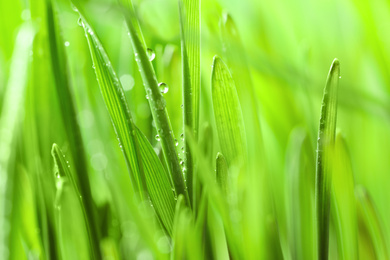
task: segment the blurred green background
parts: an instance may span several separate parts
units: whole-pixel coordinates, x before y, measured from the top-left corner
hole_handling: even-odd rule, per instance
[[[208,137],[202,136],[202,127],[207,123],[214,124],[210,86],[212,57],[216,54],[227,60],[229,67],[248,67],[259,109],[265,147],[272,193],[276,203],[276,220],[284,222],[286,198],[286,156],[290,133],[297,127],[306,128],[314,153],[323,89],[330,64],[336,56],[341,62],[341,74],[339,92],[338,127],[345,137],[350,155],[355,184],[364,186],[371,195],[383,228],[386,248],[390,246],[389,198],[390,146],[390,2],[385,0],[363,1],[342,0],[338,1],[306,1],[209,0],[201,2],[201,70],[200,139]],[[14,214],[10,223],[2,222],[2,237],[16,236],[13,246],[2,250],[16,259],[41,256],[53,239],[50,235],[50,222],[54,221],[55,189],[52,158],[50,152],[53,143],[57,143],[67,155],[70,165],[77,159],[68,154],[69,136],[65,129],[67,122],[60,118],[61,101],[55,94],[55,83],[50,57],[45,0],[13,1],[0,0],[0,158],[1,168],[0,183],[3,215]],[[115,251],[124,259],[149,259],[152,255],[135,229],[129,199],[132,189],[124,161],[97,83],[83,29],[78,24],[78,14],[72,10],[70,1],[57,1],[59,23],[69,64],[70,82],[75,96],[77,117],[86,149],[92,194],[102,218],[102,230],[108,233],[104,248]],[[174,0],[133,0],[134,5],[146,43],[156,54],[153,63],[159,82],[164,82],[170,87],[165,96],[170,119],[176,136],[182,134],[180,33],[178,3]],[[86,14],[101,40],[123,85],[135,123],[148,138],[158,154],[162,151],[155,137],[156,133],[124,21],[115,1],[105,0],[82,1]],[[82,223],[81,210],[70,205],[77,203],[74,195],[67,197],[69,210],[61,210],[60,217],[72,220],[62,222],[69,236],[70,255],[62,255],[66,259],[88,259],[87,243]],[[221,24],[228,20],[236,25],[235,36],[229,49],[222,38]],[[168,250],[161,230],[154,235],[160,251]],[[283,255],[286,259],[289,251],[281,238]],[[11,192],[13,201],[7,204],[7,192]],[[218,151],[218,143],[214,142],[214,151]],[[11,204],[13,210],[4,206]]]

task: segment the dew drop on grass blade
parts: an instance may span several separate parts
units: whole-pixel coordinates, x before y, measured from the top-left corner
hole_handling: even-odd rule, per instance
[[[338,84],[340,73],[340,66],[339,62],[336,58],[331,65],[323,95],[319,129],[317,147],[316,174],[316,186],[315,190],[316,196],[316,210],[317,232],[318,254],[318,259],[324,260],[328,260],[329,234],[329,225],[330,197],[331,163],[330,157],[334,148],[337,113],[337,96]]]

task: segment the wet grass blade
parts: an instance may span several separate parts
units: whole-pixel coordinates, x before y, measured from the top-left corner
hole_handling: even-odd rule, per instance
[[[128,1],[126,5],[122,6],[125,18],[136,59],[144,85],[151,111],[161,143],[162,149],[164,154],[165,162],[173,179],[177,195],[182,194],[189,206],[190,204],[188,193],[176,151],[173,132],[166,109],[166,102],[158,86],[158,82],[151,62],[149,58],[142,40],[142,36],[137,31],[138,22],[132,8],[131,1]]]
[[[127,163],[133,187],[138,197],[142,200],[147,199],[145,198],[146,190],[144,180],[140,179],[144,176],[139,154],[138,150],[138,145],[136,137],[136,130],[127,103],[123,88],[99,39],[83,15],[79,6],[77,6],[78,8],[89,46],[94,68],[101,92],[112,121],[119,143],[121,149]]]
[[[329,223],[330,201],[330,192],[331,168],[330,157],[334,148],[337,113],[337,97],[338,83],[340,75],[340,66],[339,62],[336,58],[332,64],[329,72],[323,96],[317,145],[316,176],[316,187],[315,191],[316,195],[316,210],[317,214],[316,218],[317,224],[318,259],[328,259],[329,235]]]
[[[354,188],[354,181],[351,161],[344,137],[339,133],[337,133],[336,137],[334,153],[332,157],[332,164],[333,168],[332,175],[332,200],[331,211],[336,229],[339,253],[340,259],[358,259],[357,230],[357,221]]]
[[[224,195],[228,195],[228,167],[225,159],[222,153],[218,153],[216,159],[216,176],[217,182],[223,192]]]
[[[70,185],[75,192],[78,199],[79,204],[83,214],[85,223],[87,229],[90,246],[91,257],[101,259],[100,242],[96,236],[95,238],[96,232],[94,222],[95,221],[92,216],[88,215],[86,205],[89,201],[85,200],[82,195],[78,187],[77,180],[75,175],[69,168],[70,164],[66,161],[65,156],[57,144],[53,144],[51,152],[56,168],[56,178],[59,179],[59,185],[57,191],[60,193],[57,193],[57,199],[61,199],[62,187],[64,180],[69,180]]]
[[[234,82],[230,73],[225,63],[216,55],[213,62],[212,79],[212,99],[213,103],[215,120],[221,148],[229,167],[233,164],[237,164],[240,168],[247,158],[246,151],[246,143],[245,130],[242,113]]]
[[[373,258],[378,259],[389,259],[390,255],[388,250],[387,243],[385,239],[384,228],[374,203],[371,197],[366,189],[362,187],[357,187],[355,190],[355,194],[357,202],[357,209],[359,220],[359,228],[365,231],[366,233],[359,234],[359,248],[362,248],[364,253],[368,252],[370,250],[364,250],[364,244],[365,240],[369,242],[372,246],[374,250],[374,254]],[[360,255],[360,257],[364,257],[366,255]]]

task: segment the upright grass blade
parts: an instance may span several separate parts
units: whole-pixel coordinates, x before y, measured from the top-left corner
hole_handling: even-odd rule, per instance
[[[234,82],[226,65],[218,56],[215,56],[213,61],[212,78],[211,84],[212,88],[212,97],[214,110],[214,114],[222,153],[225,157],[229,167],[233,164],[237,164],[237,166],[242,167],[245,162],[247,157],[246,150],[246,143],[245,130],[242,113],[235,86]]]
[[[8,259],[12,251],[11,235],[14,227],[11,222],[14,216],[12,216],[13,208],[12,206],[15,183],[14,184],[16,161],[16,152],[14,148],[16,145],[16,136],[19,131],[23,117],[22,105],[25,97],[25,88],[27,84],[27,78],[29,67],[29,53],[32,47],[33,41],[36,31],[30,23],[26,23],[21,26],[18,32],[15,46],[11,61],[10,74],[6,88],[5,96],[1,111],[0,122],[0,230],[0,259]]]
[[[332,201],[331,210],[337,235],[337,241],[340,259],[359,259],[357,239],[357,224],[356,207],[354,191],[354,181],[351,161],[344,138],[340,133],[337,133],[336,137],[334,153],[332,159],[332,165],[333,169],[332,174]]]
[[[95,257],[101,258],[99,247],[99,241],[101,237],[98,226],[96,214],[93,201],[87,167],[85,151],[79,125],[76,118],[76,109],[74,103],[74,99],[71,87],[69,81],[68,66],[67,59],[64,48],[63,40],[61,36],[58,17],[53,0],[46,0],[47,10],[47,20],[51,61],[56,87],[55,87],[57,96],[60,103],[60,109],[63,122],[66,130],[65,133],[70,144],[70,153],[74,159],[75,170],[77,174],[74,177],[74,182],[85,202],[83,207],[85,210],[91,245],[94,250]]]
[[[196,141],[198,137],[199,119],[200,84],[200,4],[200,0],[179,0],[179,11],[180,21],[181,43],[182,67],[183,109],[183,116],[184,128],[191,128]],[[194,162],[187,142],[186,131],[184,131],[184,155],[185,153],[184,162],[186,174],[187,185],[190,199],[192,205],[194,198],[194,192],[193,188],[194,184],[194,178],[193,174],[194,170]]]
[[[149,196],[159,219],[169,235],[172,235],[172,226],[174,215],[174,210],[175,198],[172,189],[170,176],[165,171],[152,147],[145,137],[135,125],[132,120],[123,91],[123,89],[97,36],[87,22],[82,14],[80,14],[83,20],[83,25],[85,29],[93,60],[101,91],[116,131],[121,147],[129,166],[130,172],[136,188],[140,191],[141,199],[148,199],[143,196]]]
[[[357,202],[357,210],[359,218],[359,229],[365,229],[367,232],[367,234],[359,234],[359,249],[360,247],[364,248],[364,240],[369,240],[374,248],[374,255],[373,257],[380,260],[389,259],[390,255],[385,238],[385,234],[383,232],[384,228],[382,224],[377,211],[374,203],[371,197],[365,188],[361,187],[357,187],[355,190],[355,194]],[[364,255],[360,255],[360,257],[364,257]],[[362,236],[367,235],[367,238]]]
[[[228,194],[228,167],[225,159],[222,153],[218,153],[216,159],[216,176],[217,182],[223,192],[224,196]]]
[[[70,170],[68,162],[65,160],[65,156],[57,144],[53,144],[51,152],[56,168],[56,178],[60,179],[58,190],[57,199],[60,199],[63,185],[63,180],[69,180],[70,185],[75,192],[78,199],[80,208],[81,208],[84,218],[85,224],[87,229],[90,246],[90,252],[92,257],[98,259],[102,258],[100,248],[100,242],[97,237],[94,237],[97,231],[93,229],[95,229],[93,216],[91,216],[87,213],[87,209],[86,204],[91,202],[86,201],[83,197],[81,192],[78,186],[76,177],[74,173]]]
[[[334,148],[337,113],[337,97],[338,83],[340,75],[340,66],[339,62],[336,58],[331,65],[323,95],[319,129],[317,147],[316,180],[316,187],[315,191],[316,195],[317,228],[318,258],[324,260],[328,259],[329,231],[330,192],[331,184],[331,155]]]
[[[141,37],[137,31],[138,22],[137,22],[130,0],[127,4],[122,6],[125,18],[136,59],[144,84],[153,118],[160,138],[166,164],[173,179],[177,195],[182,194],[189,206],[190,204],[188,193],[176,151],[173,132],[170,123],[166,108],[166,102],[158,87],[158,83],[151,61],[150,61]]]

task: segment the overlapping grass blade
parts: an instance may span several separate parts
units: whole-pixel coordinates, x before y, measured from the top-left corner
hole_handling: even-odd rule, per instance
[[[230,73],[225,63],[217,56],[215,56],[213,61],[212,80],[212,98],[214,110],[214,114],[222,153],[225,157],[229,167],[233,164],[237,164],[241,168],[247,157],[245,130],[241,108],[234,82]]]
[[[100,242],[97,237],[94,237],[97,231],[94,225],[94,220],[92,216],[88,215],[87,211],[86,204],[91,202],[85,200],[82,195],[78,186],[76,177],[74,173],[70,169],[70,164],[66,161],[65,156],[57,144],[53,144],[51,152],[56,168],[56,178],[59,179],[57,185],[58,185],[56,202],[60,208],[60,202],[62,195],[64,182],[69,180],[71,189],[73,189],[78,199],[79,205],[82,211],[85,223],[87,229],[90,246],[90,253],[92,257],[97,259],[102,258],[100,248]],[[60,229],[60,233],[62,232]]]
[[[228,193],[228,167],[225,159],[222,153],[218,153],[216,159],[216,176],[217,182],[223,192],[223,194],[227,195]]]
[[[183,102],[183,114],[184,128],[191,128],[196,141],[198,136],[199,120],[200,82],[200,0],[179,0],[179,11],[181,35],[182,76]],[[193,205],[193,195],[194,178],[193,174],[194,170],[194,162],[187,142],[185,142],[184,149],[184,162],[186,170],[186,177],[190,200]],[[186,131],[184,131],[184,140],[187,141]]]
[[[159,218],[168,234],[172,235],[172,226],[174,214],[174,210],[175,198],[172,189],[170,175],[166,173],[151,145],[146,138],[134,124],[120,83],[100,42],[92,29],[82,16],[84,26],[89,44],[90,44],[91,53],[102,94],[107,106],[123,152],[129,165],[131,175],[136,187],[140,192],[141,198],[146,199],[145,194],[149,196]]]
[[[71,87],[69,82],[68,65],[60,30],[58,17],[54,0],[46,0],[47,8],[47,20],[51,61],[55,81],[57,98],[60,102],[61,114],[65,129],[65,133],[69,142],[70,152],[74,159],[75,171],[74,182],[85,202],[84,206],[88,221],[88,227],[90,234],[90,238],[95,257],[100,257],[99,242],[100,236],[91,190],[84,146],[79,125],[77,121],[75,103]]]
[[[30,23],[24,23],[18,31],[15,49],[11,61],[11,71],[6,89],[4,101],[2,105],[0,121],[0,186],[0,225],[3,231],[6,227],[11,229],[7,232],[0,232],[0,258],[7,259],[11,252],[12,248],[11,234],[14,227],[10,221],[17,216],[12,216],[12,211],[13,193],[16,162],[16,151],[13,146],[16,146],[16,137],[20,127],[23,117],[22,105],[25,95],[25,88],[27,84],[27,78],[29,67],[29,53],[32,47],[33,40],[35,35],[35,30]]]
[[[385,239],[384,228],[383,226],[375,205],[371,197],[366,189],[362,187],[357,187],[355,190],[355,194],[357,202],[357,211],[359,222],[359,242],[359,247],[364,253],[369,252],[364,244],[366,240],[370,243],[374,250],[373,258],[382,260],[389,259],[390,255],[387,245],[387,241]],[[368,256],[361,254],[360,257],[368,257]]]
[[[173,179],[175,190],[178,195],[182,193],[189,206],[190,204],[188,193],[176,151],[173,132],[166,109],[166,102],[158,86],[158,82],[151,62],[146,51],[138,25],[132,6],[131,1],[127,1],[127,3],[123,3],[122,9],[124,13],[125,18],[136,59],[145,88],[152,115],[160,138],[166,164]]]
[[[328,259],[329,231],[330,194],[331,167],[331,155],[334,148],[337,113],[337,97],[338,83],[340,75],[340,66],[339,62],[336,58],[331,65],[323,95],[319,129],[318,135],[316,169],[316,207],[317,217],[316,215],[317,227],[318,259]]]
[[[335,143],[334,153],[332,157],[332,196],[331,211],[336,229],[339,253],[340,259],[358,259],[357,230],[357,221],[354,188],[354,181],[351,162],[344,137],[339,133],[337,133]]]

